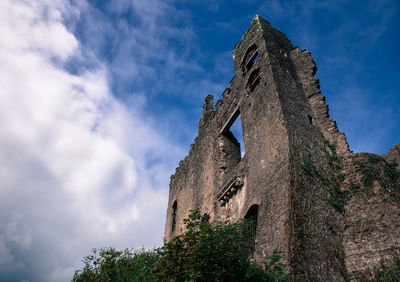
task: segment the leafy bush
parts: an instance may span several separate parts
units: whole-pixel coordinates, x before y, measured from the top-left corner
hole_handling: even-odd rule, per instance
[[[163,247],[161,252],[162,254],[160,261],[156,268],[156,275],[160,280],[195,281],[205,281],[220,280],[227,281],[231,278],[239,282],[246,271],[248,265],[247,258],[249,254],[251,245],[246,235],[246,231],[250,229],[249,223],[244,221],[240,221],[234,224],[230,224],[226,221],[216,221],[212,223],[205,223],[201,222],[200,210],[193,210],[189,216],[189,218],[184,220],[187,230],[185,234],[177,236]]]
[[[283,266],[277,263],[279,259],[276,252],[270,263],[266,265],[266,269],[249,260],[249,256],[254,240],[253,226],[254,222],[247,220],[241,220],[235,223],[230,223],[226,220],[219,221],[215,221],[211,223],[201,221],[201,215],[199,210],[192,210],[189,218],[184,220],[185,225],[187,230],[185,234],[177,236],[165,245],[161,250],[161,255],[160,260],[155,269],[155,275],[157,280],[164,281],[279,281],[287,278],[287,274],[284,271]]]
[[[94,249],[92,254],[84,258],[84,268],[75,272],[73,281],[188,281],[287,281],[288,277],[282,265],[278,263],[280,257],[278,251],[269,257],[269,262],[262,266],[250,261],[249,256],[252,249],[254,240],[254,222],[247,220],[241,220],[235,223],[230,223],[226,220],[210,222],[201,222],[201,215],[199,210],[192,210],[189,218],[184,220],[186,228],[186,233],[175,237],[160,249],[133,251],[126,250],[122,252],[117,251],[112,248],[102,249],[98,252]]]
[[[73,282],[86,282],[131,281],[154,281],[153,269],[159,258],[159,252],[157,249],[153,250],[147,250],[143,249],[137,250],[131,250],[117,251],[113,248],[105,248],[98,251],[93,249],[92,253],[83,259],[84,265],[83,269],[76,271],[73,277]]]

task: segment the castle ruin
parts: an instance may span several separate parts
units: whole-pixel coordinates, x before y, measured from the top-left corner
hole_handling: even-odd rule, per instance
[[[171,177],[165,233],[165,242],[184,231],[183,219],[187,217],[190,210],[197,208],[210,220],[228,218],[232,221],[242,218],[254,218],[256,222],[253,259],[262,263],[275,250],[282,251],[282,262],[290,273],[304,280],[321,281],[336,281],[370,279],[384,265],[392,265],[400,255],[400,144],[396,145],[388,152],[382,156],[366,153],[354,153],[350,151],[344,134],[339,132],[335,122],[330,118],[325,98],[320,92],[318,80],[315,76],[316,66],[310,53],[292,45],[286,36],[257,15],[240,43],[235,46],[233,54],[235,73],[230,85],[222,94],[222,99],[214,104],[212,95],[206,96],[203,113],[199,121],[198,135],[191,147],[189,152]],[[245,153],[242,157],[239,143],[230,130],[232,125],[239,116],[241,121]]]

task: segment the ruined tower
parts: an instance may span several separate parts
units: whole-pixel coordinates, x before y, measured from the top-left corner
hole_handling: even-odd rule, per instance
[[[230,86],[222,93],[222,99],[214,104],[212,95],[206,97],[203,113],[199,121],[198,135],[185,158],[171,177],[165,233],[165,241],[184,232],[183,219],[187,217],[190,210],[198,208],[212,220],[224,217],[234,221],[240,218],[253,217],[257,222],[255,240],[254,260],[262,261],[275,250],[282,251],[282,262],[290,273],[306,280],[333,281],[372,277],[380,266],[393,264],[400,252],[400,172],[397,168],[400,162],[400,149],[398,143],[384,156],[362,153],[355,154],[350,151],[344,134],[339,132],[335,122],[329,117],[327,104],[319,88],[318,79],[314,77],[316,66],[309,52],[294,48],[286,36],[257,15],[239,43],[235,46],[233,54],[235,73]],[[239,116],[242,127],[245,153],[242,157],[239,143],[229,128]]]

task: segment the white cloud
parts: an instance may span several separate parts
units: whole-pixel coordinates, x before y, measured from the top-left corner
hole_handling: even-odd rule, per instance
[[[97,68],[72,75],[61,66],[74,56],[81,56],[82,50],[76,37],[68,31],[62,17],[67,13],[77,13],[76,9],[61,1],[17,1],[5,0],[0,3],[0,71],[0,280],[17,281],[63,281],[71,279],[74,269],[79,268],[79,260],[93,248],[105,246],[128,247],[153,246],[161,243],[167,194],[168,177],[177,152],[181,153],[180,149],[170,144],[152,128],[152,122],[142,117],[140,108],[128,109],[111,95],[108,84],[106,67],[100,62],[96,62]],[[150,164],[145,160],[149,154],[158,161]]]
[[[1,22],[0,31],[3,37],[7,39],[0,43],[2,48],[16,49],[28,51],[35,50],[55,56],[59,56],[64,59],[71,55],[74,50],[76,50],[78,42],[72,34],[67,31],[61,21],[61,12],[56,8],[64,8],[60,1],[54,1],[53,6],[49,6],[45,3],[32,1],[28,2],[22,1],[2,1],[1,8],[3,12]],[[32,28],[26,28],[27,26]]]

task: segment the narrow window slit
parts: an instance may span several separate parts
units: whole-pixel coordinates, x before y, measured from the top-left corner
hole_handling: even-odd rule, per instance
[[[176,221],[177,205],[177,201],[174,201],[173,205],[172,206],[172,219],[171,228],[172,232],[174,232],[176,225]]]
[[[313,117],[310,115],[308,115],[308,119],[311,125],[312,123],[313,125]]]

